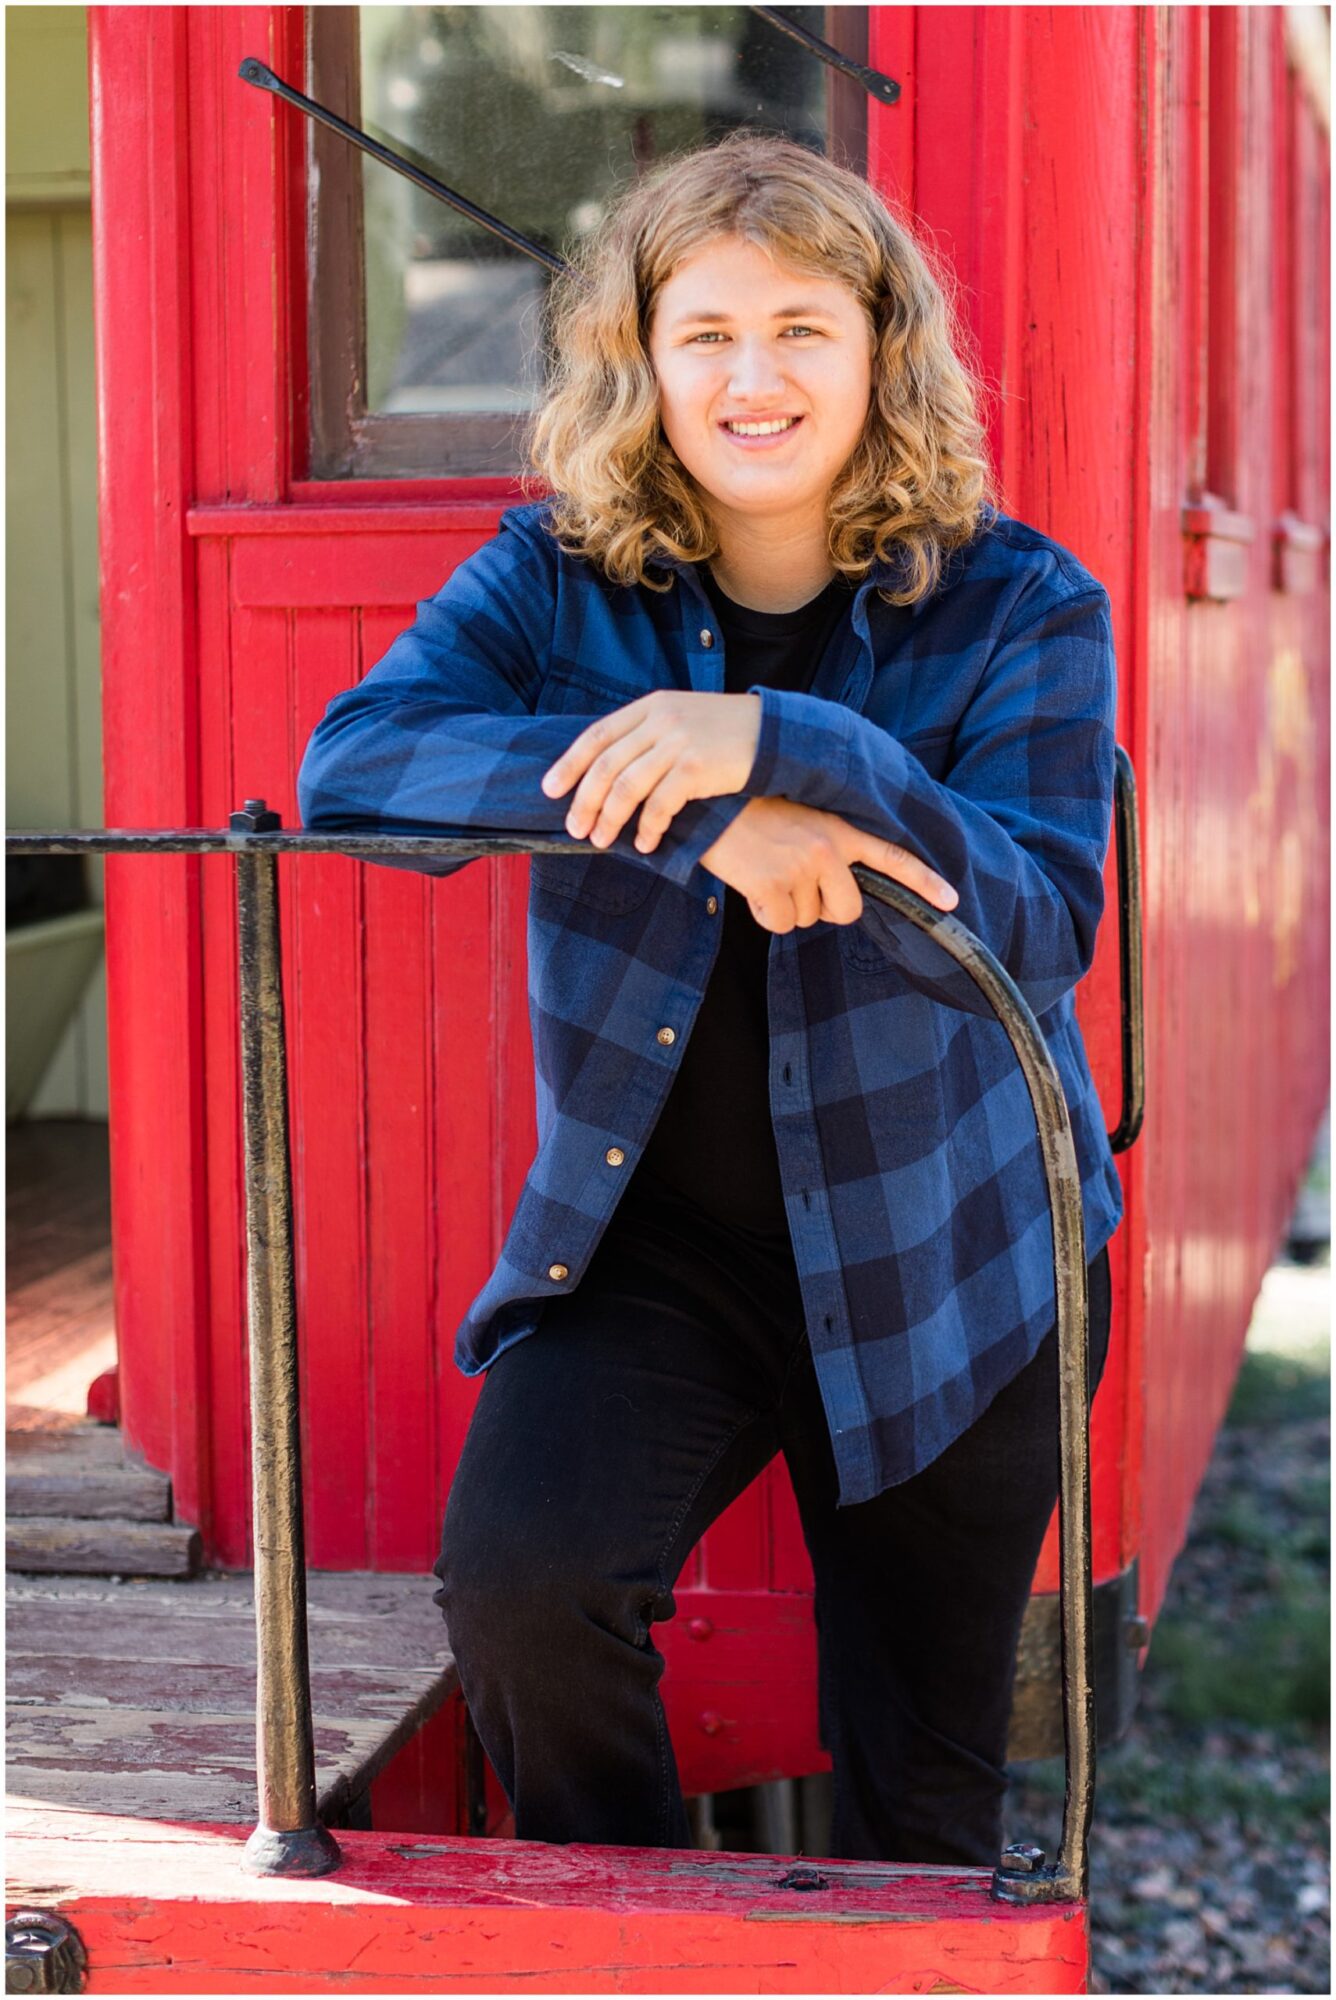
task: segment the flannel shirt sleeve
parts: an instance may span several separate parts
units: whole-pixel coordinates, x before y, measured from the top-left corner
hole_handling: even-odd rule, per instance
[[[539,785],[544,772],[598,714],[534,713],[545,672],[544,634],[551,630],[555,577],[549,557],[503,524],[498,536],[456,567],[438,594],[418,604],[416,618],[358,684],[333,697],[307,743],[298,773],[297,798],[302,825],[310,830],[410,833],[524,832],[561,835],[572,794],[550,800]],[[652,853],[640,854],[634,846],[636,814],[605,850],[685,885],[698,861],[747,803],[741,793],[690,802],[680,810]],[[452,874],[473,859],[374,857],[376,864],[440,876]]]
[[[756,686],[763,710],[757,756],[743,791],[750,795],[782,794],[910,849],[957,889],[959,902],[951,914],[983,942],[1013,978],[1037,1018],[1052,1008],[1089,969],[1104,901],[1103,866],[1109,841],[1115,780],[1116,671],[1109,594],[1101,587],[1020,609],[988,659],[955,733],[952,764],[940,783],[891,734],[852,709],[811,696]],[[867,894],[859,925],[916,988],[967,1012],[993,1014],[973,982],[927,934]]]

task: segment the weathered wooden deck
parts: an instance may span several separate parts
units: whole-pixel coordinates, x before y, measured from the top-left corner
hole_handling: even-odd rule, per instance
[[[255,1627],[250,1575],[194,1572],[200,1540],[191,1524],[172,1521],[170,1480],[125,1452],[118,1429],[86,1418],[87,1388],[115,1361],[106,1126],[77,1120],[48,1120],[9,1128],[7,1199],[7,1789],[9,1809],[82,1811],[156,1821],[254,1824],[257,1812],[255,1773]],[[400,1750],[448,1703],[459,1684],[429,1575],[315,1574],[308,1579],[309,1629],[318,1799],[328,1822],[370,1824],[370,1792]],[[404,1824],[434,1824],[428,1795]],[[402,1764],[391,1784],[396,1800],[405,1795]],[[434,1781],[424,1762],[421,1787],[428,1794]]]
[[[166,1821],[254,1824],[257,1811],[255,1776],[255,1624],[250,1576],[213,1574],[178,1583],[11,1575],[7,1581],[7,1794],[9,1806],[48,1806]],[[432,1577],[313,1573],[308,1580],[308,1619],[318,1799],[330,1824],[362,1821],[370,1787],[397,1752],[446,1702],[459,1685],[443,1622],[431,1599]]]

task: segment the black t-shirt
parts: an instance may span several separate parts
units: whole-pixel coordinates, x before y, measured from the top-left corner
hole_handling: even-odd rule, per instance
[[[756,922],[744,896],[725,886],[720,951],[670,1092],[610,1227],[651,1205],[689,1206],[761,1243],[790,1244],[770,1109],[767,974],[771,932]],[[700,572],[725,640],[725,692],[744,693],[753,682],[803,692],[810,688],[819,660],[853,604],[853,589],[839,576],[803,606],[783,613],[764,613],[733,603],[703,564]]]

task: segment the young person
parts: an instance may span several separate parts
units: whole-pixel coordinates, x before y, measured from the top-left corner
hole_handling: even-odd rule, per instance
[[[1093,954],[1113,796],[1115,672],[1108,593],[1070,551],[995,505],[976,402],[944,288],[905,226],[857,176],[786,140],[738,133],[668,162],[626,192],[550,300],[554,371],[531,445],[548,497],[506,511],[497,537],[461,564],[359,686],[335,698],[306,750],[298,793],[307,826],[563,830],[603,851],[533,857],[528,936],[540,1143],[499,1261],[459,1331],[458,1365],[485,1378],[449,1497],[436,1575],[466,1700],[524,1839],[686,1846],[692,1842],[662,1706],[652,1622],[671,1617],[680,1569],[707,1526],[783,1450],[814,1571],[821,1733],[833,1761],[835,1855],[990,1866],[999,1859],[1015,1647],[1059,1481],[1052,1227],[1029,1094],[1005,1033],[968,980],[920,930],[859,891],[850,864],[868,863],[957,915],[1003,962],[1036,1013],[1063,1080],[1082,1177],[1093,1386],[1109,1341],[1109,1243],[1123,1204],[1072,1001]]]

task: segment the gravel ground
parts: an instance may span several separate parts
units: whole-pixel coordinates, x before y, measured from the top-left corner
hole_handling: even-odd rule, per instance
[[[1195,1505],[1187,1543],[1176,1560],[1143,1674],[1139,1705],[1123,1741],[1100,1751],[1091,1853],[1092,1993],[1330,1993],[1329,1545],[1330,1477],[1329,1250],[1300,1264],[1287,1257],[1267,1273],[1230,1410]],[[1061,1815],[1061,1762],[1014,1767],[1008,1834],[1056,1848]]]

